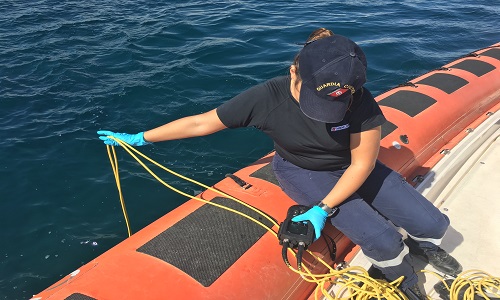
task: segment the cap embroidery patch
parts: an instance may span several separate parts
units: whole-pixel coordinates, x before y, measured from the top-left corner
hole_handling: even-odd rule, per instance
[[[335,97],[335,98],[340,96],[344,94],[346,92],[350,90],[347,88],[340,88],[328,94],[328,96]]]

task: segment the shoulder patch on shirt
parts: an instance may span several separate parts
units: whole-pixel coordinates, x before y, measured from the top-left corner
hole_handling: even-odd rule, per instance
[[[330,131],[333,132],[347,129],[351,126],[348,124],[343,125],[334,127],[331,128]]]

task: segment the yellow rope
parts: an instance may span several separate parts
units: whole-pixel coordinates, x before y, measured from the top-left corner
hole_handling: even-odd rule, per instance
[[[131,232],[128,215],[122,193],[119,174],[118,167],[118,162],[116,154],[114,147],[111,147],[107,145],[107,150],[110,161],[115,179],[119,195],[119,197],[126,224],[127,228],[128,235],[129,237],[131,236]]]
[[[448,284],[442,276],[434,272],[426,270],[421,271],[436,276],[444,285],[448,291],[450,300],[473,300],[475,294],[477,294],[485,299],[491,299],[488,297],[500,297],[500,277],[495,277],[483,271],[472,269],[461,273],[454,279],[451,285]],[[460,298],[460,291],[464,289],[464,294]]]
[[[114,140],[118,143],[137,161],[155,178],[167,187],[189,198],[193,197],[172,187],[163,181],[150,170],[137,156],[132,153],[132,151],[136,153],[153,164],[166,171],[180,178],[200,186],[204,188],[212,191],[237,202],[254,211],[261,215],[272,223],[273,225],[278,227],[280,225],[278,223],[266,214],[263,213],[257,209],[238,199],[228,194],[182,175],[158,163],[152,159],[137,150],[128,144],[112,136],[107,137]],[[208,201],[202,200],[201,202],[210,203]],[[210,202],[211,205],[219,206],[215,204]],[[197,200],[201,200],[202,199],[193,198]]]
[[[126,143],[112,136],[107,136],[119,144],[146,170],[156,179],[166,187],[184,196],[233,212],[254,222],[264,228],[277,238],[277,232],[272,228],[279,227],[278,223],[265,213],[224,192],[196,181],[177,173],[153,160]],[[376,299],[399,300],[407,300],[406,296],[397,288],[403,280],[403,276],[392,282],[388,282],[371,278],[366,270],[360,267],[350,267],[340,270],[333,269],[330,265],[312,252],[307,250],[310,255],[328,269],[328,273],[320,274],[313,274],[306,266],[302,266],[305,272],[288,265],[291,270],[301,276],[304,281],[318,284],[314,292],[316,300],[320,294],[327,299],[340,299],[361,300]],[[237,202],[254,211],[268,220],[273,224],[271,228],[252,217],[234,209],[184,193],[165,182],[160,178],[147,166],[133,152],[162,169],[180,178],[200,186]],[[481,277],[478,270],[471,275],[456,280],[449,289],[452,296],[456,297],[449,300],[458,300],[458,291],[464,286],[468,284],[475,287],[480,294],[484,295],[483,289],[489,288],[490,291],[499,288],[499,279],[488,274]],[[126,223],[129,237],[131,234],[130,225],[122,193],[118,169],[118,161],[114,147],[106,146],[118,190],[121,204]],[[327,288],[332,284],[339,287],[335,295],[331,295]],[[459,300],[473,299],[474,292],[467,292],[467,298]],[[295,256],[296,252],[291,249],[287,250]]]
[[[332,298],[324,287],[329,282],[333,282],[330,280],[333,276],[337,278],[334,282],[337,284],[350,284],[364,282],[363,286],[370,288],[376,291],[387,290],[395,290],[395,288],[377,288],[378,285],[390,284],[371,279],[368,275],[366,271],[358,267],[353,267],[338,271],[334,269],[323,260],[312,252],[307,250],[309,254],[329,269],[329,273],[323,274],[314,274],[305,266],[301,266],[306,272],[300,271],[290,266],[289,267],[292,271],[300,275],[305,281],[310,282],[317,283],[317,290],[330,299],[343,299],[341,298]],[[182,195],[232,212],[242,216],[256,223],[264,228],[277,238],[277,233],[273,230],[261,222],[245,214],[238,211],[185,193],[171,186],[160,178],[133,153],[134,152],[141,156],[145,159],[164,170],[176,176],[203,187],[239,203],[251,209],[271,221],[273,225],[278,226],[277,222],[264,213],[240,200],[226,193],[203,184],[179,174],[161,165],[128,144],[111,136],[107,137],[114,140],[119,144],[146,170],[156,179],[168,188]],[[108,147],[108,152],[118,190],[120,195],[120,200],[126,221],[129,234],[130,237],[129,223],[121,188],[119,181],[118,164],[114,147]],[[288,249],[295,257],[297,253],[292,249]],[[403,298],[390,298],[390,296],[383,296],[387,299],[405,299]],[[348,278],[351,280],[339,280],[339,278]],[[356,285],[356,288],[350,288],[360,290]],[[113,149],[110,152],[109,148]]]

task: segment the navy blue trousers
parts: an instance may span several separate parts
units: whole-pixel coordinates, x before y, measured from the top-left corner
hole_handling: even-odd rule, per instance
[[[395,280],[401,276],[405,276],[402,287],[411,286],[416,283],[418,279],[411,264],[411,258],[399,232],[397,227],[401,227],[410,235],[419,241],[420,247],[437,250],[440,239],[444,236],[450,222],[447,216],[443,214],[429,201],[419,193],[399,174],[378,161],[376,167],[359,190],[338,206],[338,212],[330,219],[332,224],[355,243],[360,246],[363,252],[374,265],[382,271],[389,280]],[[313,171],[301,168],[285,160],[276,153],[273,162],[273,169],[283,191],[298,204],[309,206],[315,205],[329,193],[346,170],[324,171]]]

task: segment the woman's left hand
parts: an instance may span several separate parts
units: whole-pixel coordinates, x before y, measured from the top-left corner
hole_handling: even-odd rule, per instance
[[[141,146],[149,144],[152,144],[149,142],[145,141],[144,136],[144,132],[136,133],[138,134],[117,133],[110,131],[103,130],[101,131],[97,131],[97,134],[100,134],[99,139],[103,140],[105,144],[113,146],[120,146],[120,144],[107,136],[111,136],[121,140],[130,145],[135,146]]]

